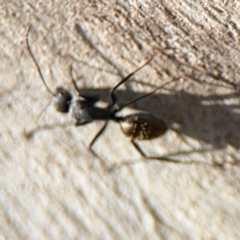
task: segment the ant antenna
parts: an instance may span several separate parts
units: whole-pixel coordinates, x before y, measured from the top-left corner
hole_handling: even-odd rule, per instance
[[[42,81],[44,84],[48,92],[52,95],[54,95],[54,93],[47,84],[45,80],[41,70],[37,62],[36,58],[35,58],[29,43],[29,36],[28,38],[29,34],[30,30],[31,30],[32,24],[30,24],[30,25],[27,32],[26,36],[26,40],[27,48],[33,60],[38,71]]]

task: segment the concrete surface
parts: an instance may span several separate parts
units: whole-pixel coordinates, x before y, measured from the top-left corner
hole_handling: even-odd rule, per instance
[[[0,149],[0,239],[82,239],[240,239],[240,170],[239,166],[240,128],[238,81],[240,56],[239,45],[240,1],[105,1],[75,1],[10,1],[2,0],[0,6],[1,17],[0,34],[1,60],[0,91],[1,124]],[[52,90],[61,85],[74,92],[70,79],[69,66],[73,64],[75,78],[82,89],[87,89],[100,95],[104,101],[109,101],[109,90],[119,82],[121,78],[134,70],[154,54],[154,60],[119,90],[119,101],[124,102],[153,90],[164,82],[177,78],[181,79],[150,97],[134,104],[122,112],[121,116],[133,111],[148,111],[164,119],[171,128],[165,135],[154,140],[140,143],[142,149],[150,156],[168,156],[183,162],[178,164],[144,160],[122,133],[118,124],[111,122],[106,131],[94,145],[95,156],[88,148],[89,144],[104,123],[96,122],[77,128],[73,126],[59,127],[36,133],[33,139],[26,139],[23,132],[37,126],[38,117],[51,98],[43,84],[26,47],[25,36],[30,22],[32,27],[29,37],[30,43],[44,76]],[[49,124],[69,121],[69,117],[56,113],[53,107],[48,107],[38,124]],[[107,170],[116,165],[122,166],[112,171]]]

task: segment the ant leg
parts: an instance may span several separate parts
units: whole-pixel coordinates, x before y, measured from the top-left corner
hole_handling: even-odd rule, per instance
[[[137,150],[146,160],[150,160],[161,161],[175,163],[183,163],[183,161],[179,160],[172,159],[164,156],[160,157],[147,156],[140,147],[137,142],[133,139],[132,141],[131,139],[131,142],[133,145]]]
[[[120,81],[113,89],[112,87],[111,93],[110,93],[112,101],[112,105],[114,105],[116,102],[117,98],[115,94],[115,90],[121,85],[131,78],[133,75],[145,66],[151,61],[153,57],[150,58],[150,59],[137,69],[133,72],[131,73]]]
[[[40,126],[38,126],[30,130],[25,129],[24,134],[27,139],[30,139],[34,137],[35,133],[37,133],[37,132],[51,129],[59,127],[75,126],[73,122],[66,122],[64,123],[58,123],[46,125]]]
[[[91,142],[89,146],[89,150],[93,153],[94,157],[95,155],[96,157],[101,159],[93,149],[92,147],[101,134],[105,131],[105,130],[107,126],[108,122],[108,120],[96,135]]]
[[[44,113],[48,108],[49,107],[52,100],[48,102],[48,103],[40,113],[37,119],[37,125],[40,125],[40,120]]]
[[[188,164],[186,165],[195,164],[205,164],[202,162],[198,162],[192,161],[186,162],[179,160],[166,157],[168,156],[157,157],[147,156],[140,147],[137,142],[133,139],[132,138],[131,142],[135,148],[140,154],[144,159],[146,161],[160,161],[169,163],[180,164]],[[124,166],[128,166],[137,164],[143,162],[143,160],[138,160],[134,161],[124,161],[119,164],[115,164],[108,169],[109,172],[112,172]]]
[[[90,96],[84,95],[86,94],[81,93],[81,89],[77,86],[76,81],[74,79],[72,74],[73,70],[72,63],[70,66],[70,70],[71,80],[76,91],[78,92],[78,96],[80,96],[90,102],[93,103],[97,102],[99,99],[100,98],[96,95]]]

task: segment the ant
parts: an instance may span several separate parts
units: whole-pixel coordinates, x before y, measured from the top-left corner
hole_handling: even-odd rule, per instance
[[[170,81],[162,85],[153,91],[123,104],[117,104],[117,97],[115,92],[120,86],[126,82],[137,72],[149,63],[153,57],[152,57],[142,65],[134,71],[121,80],[116,86],[112,88],[110,93],[111,103],[105,108],[100,108],[94,105],[100,100],[97,96],[89,96],[81,94],[75,80],[71,77],[72,84],[80,97],[74,100],[72,93],[62,87],[57,87],[56,91],[54,92],[50,89],[45,80],[41,70],[30,46],[29,39],[29,33],[32,25],[30,25],[27,31],[26,40],[27,48],[32,59],[35,64],[41,79],[47,90],[55,99],[56,111],[63,113],[71,113],[77,127],[94,121],[102,120],[106,121],[104,125],[91,142],[88,149],[96,156],[99,157],[92,148],[94,144],[106,128],[109,120],[112,120],[120,124],[123,133],[127,136],[131,138],[131,142],[138,152],[146,159],[153,159],[173,162],[176,163],[181,161],[171,159],[163,157],[149,157],[144,153],[137,143],[137,140],[149,140],[163,135],[168,129],[167,123],[161,119],[147,112],[141,112],[123,117],[117,116],[118,112],[127,106],[142,99],[154,94],[157,90],[161,89],[176,80]],[[35,133],[45,127],[37,127],[27,133],[27,137],[31,137]],[[72,65],[70,68],[72,74]]]

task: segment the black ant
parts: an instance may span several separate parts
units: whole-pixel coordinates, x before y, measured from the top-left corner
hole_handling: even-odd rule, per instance
[[[70,78],[80,98],[74,100],[71,92],[62,87],[58,87],[54,93],[47,84],[44,78],[40,68],[34,56],[29,43],[29,33],[31,28],[30,24],[26,36],[26,42],[28,50],[36,66],[42,81],[46,87],[47,91],[55,98],[56,110],[62,113],[67,113],[71,112],[73,119],[77,120],[74,125],[78,126],[86,124],[93,121],[101,120],[105,120],[106,122],[100,131],[99,131],[91,142],[89,146],[90,151],[95,155],[96,155],[92,148],[99,136],[103,133],[107,126],[108,121],[112,120],[119,123],[124,134],[131,138],[131,142],[142,156],[148,159],[154,159],[174,162],[176,163],[181,161],[160,157],[148,157],[137,144],[136,140],[146,140],[158,137],[164,134],[168,130],[168,125],[161,119],[147,112],[141,112],[123,117],[117,116],[117,113],[124,108],[129,105],[153,94],[158,90],[176,80],[169,81],[153,91],[123,104],[117,104],[117,97],[115,92],[119,86],[120,86],[130,79],[133,75],[149,63],[153,57],[152,57],[141,66],[120,81],[116,86],[112,88],[110,93],[111,103],[105,108],[100,108],[95,105],[99,99],[95,96],[88,96],[81,94],[79,89],[73,77]],[[35,132],[45,127],[38,127],[27,133],[28,137],[32,137]],[[71,73],[72,71],[72,65],[71,67]]]

